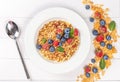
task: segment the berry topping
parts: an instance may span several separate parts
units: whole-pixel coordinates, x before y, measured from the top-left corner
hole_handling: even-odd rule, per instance
[[[107,35],[106,38],[107,40],[111,40],[111,36],[109,35]]]
[[[96,41],[99,42],[103,41],[104,40],[104,36],[103,35],[99,35],[96,37]]]
[[[85,72],[90,72],[91,71],[91,67],[87,66],[85,68]]]
[[[57,33],[61,33],[63,31],[61,29],[57,29],[56,31]]]
[[[92,17],[91,16],[89,20],[91,21],[89,22],[94,22],[94,18]]]
[[[98,71],[99,70],[95,67],[92,68],[93,73],[97,73]]]
[[[62,35],[58,34],[56,35],[57,39],[60,39],[62,37],[60,36]]]
[[[53,42],[53,40],[52,39],[48,39],[48,44],[52,44]]]
[[[69,38],[69,34],[64,34],[64,38],[68,39]]]
[[[94,15],[95,18],[100,19],[101,17],[101,16],[100,12],[98,12],[96,11]]]
[[[68,45],[69,44],[71,43],[73,39],[71,38],[70,37],[67,41]]]
[[[95,53],[97,57],[102,57],[103,55],[103,54],[102,50],[98,49],[97,50],[96,48]]]
[[[58,41],[54,41],[53,44],[55,47],[58,46],[59,42]]]
[[[85,7],[87,10],[90,9],[90,5],[86,5]]]
[[[91,62],[94,63],[97,61],[95,59],[91,59]]]
[[[49,44],[47,43],[46,43],[42,45],[42,48],[46,50],[50,49],[49,48]]]
[[[107,47],[110,51],[112,49],[112,45],[111,44],[107,44]]]
[[[100,25],[103,26],[105,26],[106,23],[105,20],[101,19],[100,21]]]
[[[87,73],[85,74],[88,79],[90,77],[90,73]]]
[[[74,36],[78,36],[79,32],[78,29],[75,28],[74,31]]]
[[[94,30],[92,31],[93,35],[97,36],[98,35],[98,31],[96,30]]]
[[[36,43],[36,48],[39,49],[43,48],[42,47],[41,45],[37,44]]]
[[[62,41],[64,43],[66,40],[63,36],[61,39],[61,43]]]
[[[55,51],[55,47],[54,46],[50,46],[49,50],[50,52],[54,52]]]
[[[104,60],[108,60],[109,57],[107,56],[109,55],[105,55],[103,56]]]
[[[107,32],[107,28],[105,26],[101,26],[100,29],[101,34],[102,33],[106,33]]]
[[[103,48],[105,46],[105,42],[103,40],[101,43],[100,41],[100,44]]]
[[[70,28],[66,28],[64,31],[64,33],[69,34],[70,32]]]

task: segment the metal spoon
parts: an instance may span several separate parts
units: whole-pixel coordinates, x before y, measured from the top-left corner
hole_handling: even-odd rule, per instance
[[[19,30],[17,25],[12,21],[8,21],[7,25],[6,26],[6,31],[8,35],[11,39],[14,39],[19,53],[20,57],[21,60],[26,74],[28,80],[29,78],[30,80],[30,75],[29,74],[26,66],[21,53],[18,45],[17,39],[20,35],[20,30]]]

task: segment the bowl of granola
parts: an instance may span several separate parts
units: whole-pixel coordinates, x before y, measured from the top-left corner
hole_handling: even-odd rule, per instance
[[[91,43],[91,41],[89,29],[87,25],[80,15],[72,10],[66,8],[56,7],[52,7],[54,8],[49,8],[42,11],[41,11],[32,18],[28,24],[26,29],[25,36],[24,41],[25,39],[25,51],[26,53],[29,57],[33,65],[34,65],[44,71],[57,74],[66,73],[74,70],[82,64],[85,60],[88,55]],[[54,12],[55,10],[55,14]]]

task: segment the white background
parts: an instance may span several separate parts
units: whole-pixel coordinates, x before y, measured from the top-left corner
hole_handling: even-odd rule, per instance
[[[5,31],[5,27],[6,23],[8,20],[12,20],[16,22],[21,30],[21,35],[19,39],[19,43],[21,50],[22,53],[31,77],[33,81],[38,82],[38,81],[51,82],[57,82],[64,81],[68,82],[72,81],[75,82],[77,75],[81,73],[80,70],[84,70],[81,68],[79,68],[76,70],[66,74],[58,75],[50,74],[41,70],[42,69],[38,68],[31,63],[28,57],[25,53],[24,43],[23,42],[24,38],[24,34],[26,27],[27,24],[30,20],[36,13],[41,11],[43,9],[48,8],[54,6],[60,6],[72,9],[78,12],[84,19],[89,26],[90,30],[92,27],[89,21],[88,20],[90,15],[90,11],[86,11],[84,8],[84,6],[81,2],[81,0],[0,0],[0,82],[8,82],[6,81],[13,82],[25,82],[27,81],[22,64],[20,60],[19,56],[14,40],[11,40],[7,35]],[[120,72],[120,40],[119,40],[116,46],[118,48],[118,52],[119,53],[115,54],[115,57],[112,62],[113,62],[109,69],[106,71],[105,76],[98,82],[120,82],[120,76],[119,78]],[[105,5],[105,7],[109,7],[110,9],[109,15],[117,22],[117,29],[119,29],[118,33],[120,34],[120,0],[92,0],[98,4],[101,3]],[[91,57],[89,57],[86,62],[90,62]]]

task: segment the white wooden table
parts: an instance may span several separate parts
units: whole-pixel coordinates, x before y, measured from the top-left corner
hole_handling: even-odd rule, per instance
[[[19,55],[14,41],[10,39],[7,35],[5,31],[5,27],[6,23],[8,20],[12,20],[16,22],[21,30],[21,35],[19,39],[19,44],[25,61],[31,77],[34,82],[44,81],[45,82],[58,82],[56,81],[63,82],[75,82],[77,75],[81,72],[79,71],[83,69],[81,68],[79,69],[70,73],[59,75],[54,75],[43,71],[38,68],[31,63],[29,58],[25,53],[24,42],[23,44],[25,30],[27,24],[30,20],[35,14],[43,9],[54,6],[60,6],[70,8],[78,12],[84,19],[87,23],[89,26],[89,20],[88,22],[89,15],[88,10],[87,12],[84,8],[84,5],[82,5],[81,0],[0,0],[0,82],[21,82],[25,82],[27,81],[23,67],[19,57]],[[113,60],[112,66],[106,71],[105,76],[98,82],[120,82],[120,49],[119,50],[118,48],[118,52]],[[119,29],[118,33],[120,34],[120,0],[92,0],[98,4],[101,3],[105,5],[105,7],[109,7],[110,9],[109,15],[117,22],[117,29]],[[120,48],[120,39],[119,40],[117,46],[118,47]],[[90,26],[89,28],[91,28]],[[87,62],[89,62],[88,60]]]

